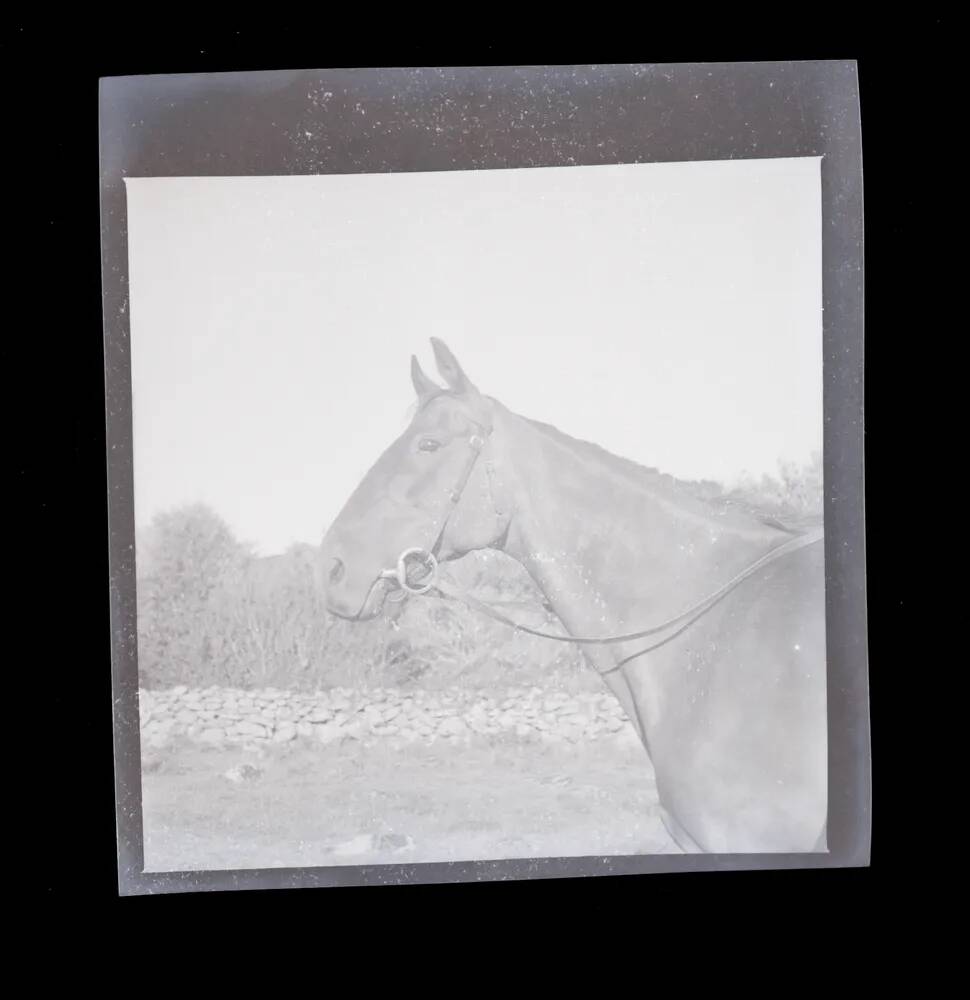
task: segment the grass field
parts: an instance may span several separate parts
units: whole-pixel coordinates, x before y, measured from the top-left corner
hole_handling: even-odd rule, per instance
[[[577,744],[549,744],[508,738],[478,737],[467,743],[440,741],[430,744],[348,740],[328,745],[299,740],[281,747],[207,747],[183,741],[143,752],[143,810],[146,871],[165,871],[379,864],[546,857],[679,853],[660,822],[652,769],[631,731],[618,737]]]

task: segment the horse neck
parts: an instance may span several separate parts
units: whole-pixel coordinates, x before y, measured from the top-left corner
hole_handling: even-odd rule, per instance
[[[503,547],[505,552],[525,567],[567,628],[574,633],[641,626],[647,617],[651,623],[674,615],[720,586],[765,552],[787,540],[786,534],[742,513],[718,509],[687,492],[684,486],[667,476],[640,467],[533,421],[497,408],[496,424],[502,443],[500,461],[505,492],[514,511]]]

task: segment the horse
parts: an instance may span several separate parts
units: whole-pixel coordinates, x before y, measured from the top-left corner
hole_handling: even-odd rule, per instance
[[[411,423],[367,472],[323,537],[316,569],[317,589],[328,612],[357,622],[380,616],[387,602],[446,589],[437,579],[437,565],[484,548],[500,550],[524,566],[566,632],[560,639],[581,643],[585,658],[624,708],[654,769],[661,817],[673,840],[684,853],[746,854],[826,851],[827,768],[824,546],[818,540],[743,506],[715,502],[674,479],[516,413],[479,391],[442,340],[430,340],[443,386],[428,377],[412,354],[411,379],[418,399]],[[644,651],[645,635],[663,636]]]

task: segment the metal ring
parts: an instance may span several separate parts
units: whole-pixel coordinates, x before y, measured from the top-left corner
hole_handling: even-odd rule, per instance
[[[418,595],[426,593],[434,586],[436,580],[438,565],[436,557],[429,551],[422,548],[410,548],[401,553],[396,567],[396,578],[400,587],[409,593]],[[421,560],[430,570],[430,576],[425,584],[419,585],[411,585],[407,578],[407,560],[414,556],[419,556]]]

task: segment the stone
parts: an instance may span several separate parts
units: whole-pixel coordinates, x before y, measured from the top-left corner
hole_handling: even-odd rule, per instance
[[[334,718],[334,713],[330,710],[326,708],[322,708],[318,707],[313,709],[304,717],[306,722],[311,723],[319,723],[332,721]]]
[[[389,705],[382,713],[384,721],[389,722],[396,718],[401,714],[402,710],[398,705]]]
[[[188,709],[181,709],[175,717],[175,721],[184,725],[195,723],[197,719],[196,713]]]
[[[269,735],[269,730],[264,726],[252,721],[243,721],[234,726],[230,732],[234,735],[245,737],[255,737],[264,738]]]
[[[296,729],[297,735],[303,738],[312,737],[314,734],[314,728],[312,724],[306,721],[301,721],[296,724]]]
[[[374,835],[367,833],[363,833],[347,841],[341,843],[331,848],[332,854],[338,857],[357,856],[374,850]]]
[[[292,722],[284,721],[277,728],[272,737],[274,742],[278,743],[287,742],[295,738],[297,734],[296,726]]]
[[[342,737],[343,731],[341,727],[332,722],[313,725],[314,735],[320,742],[329,743]]]
[[[252,780],[259,777],[262,773],[261,769],[250,764],[246,763],[224,772],[223,777],[237,784],[248,780]]]
[[[515,726],[515,732],[517,736],[522,737],[532,735],[533,731],[530,726],[521,723]]]
[[[456,716],[450,716],[438,724],[437,730],[439,734],[451,737],[456,737],[468,734],[468,728],[462,719]]]
[[[201,731],[198,736],[199,741],[215,745],[223,742],[226,737],[226,731],[220,728],[206,728]]]
[[[185,694],[188,690],[187,686],[183,685],[178,685],[171,690],[170,694],[176,697],[180,697]]]
[[[380,850],[390,850],[397,854],[414,848],[414,841],[412,836],[391,832],[381,834],[376,838],[375,847]]]

